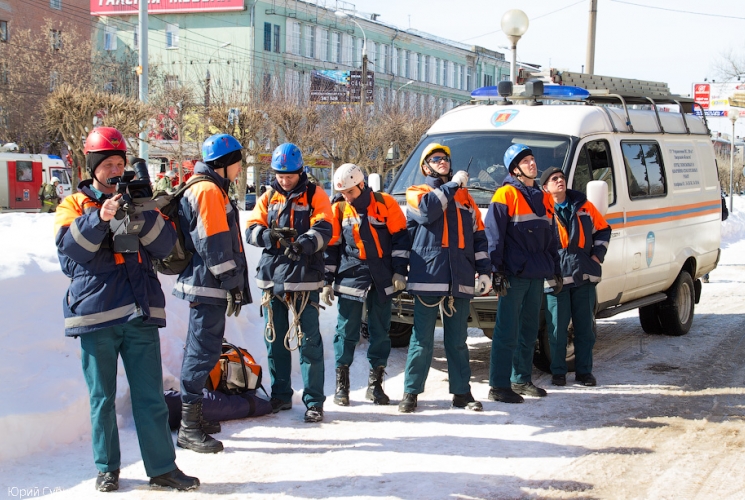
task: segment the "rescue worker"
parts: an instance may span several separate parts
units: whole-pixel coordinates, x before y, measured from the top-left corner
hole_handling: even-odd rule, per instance
[[[245,238],[251,244],[264,249],[257,270],[257,285],[263,292],[262,303],[265,320],[265,335],[271,379],[271,401],[273,412],[291,409],[293,390],[291,386],[291,350],[298,349],[304,386],[302,400],[306,407],[304,422],[319,422],[323,421],[324,387],[324,369],[323,346],[319,328],[319,290],[323,287],[324,266],[323,251],[332,238],[331,209],[329,198],[323,189],[308,182],[307,176],[303,171],[303,161],[300,149],[292,143],[283,143],[274,150],[271,163],[275,176],[270,188],[260,197],[249,217]],[[291,325],[289,318],[290,311],[293,317]]]
[[[61,201],[57,190],[60,183],[59,177],[54,176],[50,178],[50,182],[43,185],[41,191],[41,196],[42,204],[41,213],[51,213],[55,212],[58,206]]]
[[[333,236],[325,252],[326,277],[321,300],[331,307],[333,298],[338,294],[338,314],[334,346],[336,365],[336,390],[334,401],[337,405],[349,406],[350,375],[348,370],[354,359],[354,351],[359,340],[364,305],[367,310],[367,328],[369,335],[368,357],[370,368],[366,398],[378,405],[388,405],[390,400],[383,390],[382,383],[391,347],[389,334],[393,296],[405,288],[410,246],[405,217],[396,200],[388,194],[374,192],[365,185],[363,172],[358,165],[348,163],[340,166],[334,173],[334,188],[340,193],[332,208]]]
[[[508,403],[523,403],[522,395],[545,397],[546,391],[532,383],[532,359],[539,326],[539,321],[545,278],[558,294],[562,284],[556,240],[551,226],[553,205],[550,195],[542,191],[536,184],[538,169],[532,150],[524,144],[514,144],[505,151],[504,163],[509,173],[491,200],[485,223],[492,269],[494,290],[499,297],[496,322],[493,333],[490,366],[489,400]]]
[[[71,282],[62,304],[65,320],[65,335],[80,338],[83,373],[89,390],[94,461],[99,471],[95,485],[98,492],[118,490],[121,462],[115,403],[118,359],[121,355],[129,384],[132,410],[145,469],[151,485],[166,486],[182,490],[196,489],[200,484],[197,478],[184,475],[175,465],[175,453],[168,422],[168,410],[163,395],[160,343],[158,328],[166,326],[165,297],[153,268],[152,259],[168,255],[177,238],[172,226],[155,210],[143,211],[143,227],[139,234],[139,246],[136,252],[118,253],[113,251],[112,228],[122,195],[117,193],[115,184],[109,184],[107,180],[124,174],[126,145],[122,135],[116,128],[101,127],[92,129],[85,142],[86,167],[91,178],[78,184],[78,192],[64,199],[55,214],[55,240],[62,269]]]
[[[434,331],[438,313],[442,316],[444,331],[444,344],[448,367],[449,389],[453,395],[452,407],[483,411],[481,403],[475,400],[471,393],[469,356],[467,344],[467,323],[470,310],[470,298],[488,293],[491,288],[487,242],[479,209],[467,190],[468,174],[464,171],[452,172],[449,147],[436,143],[425,146],[420,159],[420,168],[426,179],[425,184],[409,187],[406,192],[408,229],[412,242],[407,290],[414,298],[414,321],[406,365],[403,398],[398,407],[399,412],[412,413],[417,405],[417,395],[423,392],[433,356]]]
[[[168,171],[157,181],[153,191],[159,192],[157,191],[164,191],[169,193],[173,191],[172,182],[175,175],[174,171]]]
[[[594,317],[596,302],[596,285],[601,279],[602,270],[601,266],[609,245],[611,228],[600,213],[584,194],[578,191],[567,189],[565,176],[559,168],[550,167],[541,175],[541,186],[552,196],[554,205],[554,225],[559,248],[563,285],[561,292],[557,294],[547,294],[546,326],[548,334],[551,357],[552,384],[558,386],[566,385],[567,366],[566,361],[567,333],[570,318],[574,329],[575,363],[575,382],[585,386],[594,386],[598,383],[592,373],[592,350],[595,342]]]
[[[202,410],[203,391],[210,371],[214,368],[220,357],[227,316],[238,316],[243,305],[252,303],[248,283],[247,264],[242,242],[238,210],[227,194],[229,184],[240,174],[243,147],[232,135],[217,134],[208,138],[202,145],[202,162],[196,162],[194,173],[210,179],[193,183],[185,192],[180,201],[179,217],[184,239],[185,248],[194,253],[190,263],[179,276],[173,290],[173,295],[190,302],[189,324],[181,372],[182,420],[178,435],[177,446],[202,453],[215,453],[223,450],[223,444],[209,435],[220,432],[220,423],[204,421]]]

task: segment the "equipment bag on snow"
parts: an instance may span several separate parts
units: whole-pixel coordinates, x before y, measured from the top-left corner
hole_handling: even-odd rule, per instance
[[[169,219],[175,226],[178,238],[174,246],[169,255],[162,259],[154,259],[154,267],[157,272],[166,275],[178,275],[188,266],[194,253],[186,249],[184,236],[180,224],[179,213],[180,201],[185,191],[197,182],[208,181],[218,185],[210,176],[204,175],[194,175],[184,184],[180,185],[176,191],[170,195],[162,191],[155,193],[154,197],[165,201],[165,205],[159,204],[161,213]]]
[[[207,383],[207,389],[216,390],[231,395],[244,393],[259,388],[266,394],[265,390],[261,384],[262,368],[248,351],[223,340],[221,356],[214,368],[210,372]]]

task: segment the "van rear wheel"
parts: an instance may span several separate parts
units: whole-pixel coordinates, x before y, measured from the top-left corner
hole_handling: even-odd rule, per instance
[[[676,280],[667,293],[668,297],[664,302],[660,303],[658,310],[659,319],[662,329],[662,333],[673,336],[680,336],[688,333],[693,322],[695,301],[693,280],[688,272],[684,270],[681,271]]]
[[[389,335],[391,341],[391,345],[393,348],[408,347],[413,328],[412,324],[403,323],[392,321],[390,326]]]
[[[662,325],[661,327],[658,311],[658,304],[651,304],[653,305],[644,306],[639,308],[639,318],[643,331],[649,334],[658,334],[662,333]]]

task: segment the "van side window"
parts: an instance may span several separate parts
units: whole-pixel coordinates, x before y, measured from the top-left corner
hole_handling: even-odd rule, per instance
[[[572,189],[586,193],[586,187],[589,182],[593,180],[601,180],[607,183],[608,187],[608,205],[612,206],[616,200],[615,186],[613,171],[613,167],[609,143],[603,139],[586,143],[580,151],[578,156],[572,184]]]
[[[661,152],[657,142],[623,142],[621,144],[628,184],[629,195],[631,200],[665,196],[667,192],[667,186]]]
[[[31,161],[16,161],[16,181],[23,182],[29,182],[33,181],[33,166]]]

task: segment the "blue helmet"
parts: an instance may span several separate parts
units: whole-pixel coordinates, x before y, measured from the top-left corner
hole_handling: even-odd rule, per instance
[[[301,173],[303,170],[303,160],[301,151],[295,144],[289,143],[283,143],[274,150],[272,157],[271,166],[273,170],[279,173]]]
[[[522,158],[533,154],[532,150],[527,145],[516,143],[509,147],[504,154],[504,164],[510,174],[514,168],[515,168]]]
[[[202,156],[204,161],[208,162],[216,160],[233,152],[242,150],[243,148],[237,139],[231,135],[227,134],[215,134],[205,140],[202,146]]]

